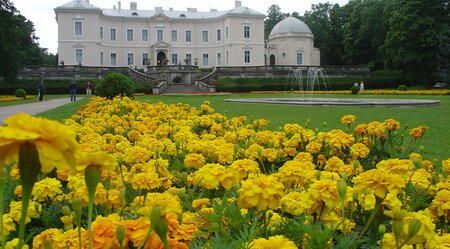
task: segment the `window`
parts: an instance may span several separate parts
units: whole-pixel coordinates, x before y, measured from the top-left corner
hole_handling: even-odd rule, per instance
[[[82,64],[83,62],[83,49],[79,48],[76,48],[75,51],[75,64]]]
[[[81,36],[83,35],[82,30],[82,22],[80,21],[75,21],[75,36]]]
[[[162,29],[158,29],[157,32],[157,42],[163,42],[163,34],[164,34]]]
[[[111,53],[111,66],[116,66],[117,64],[117,62],[116,53]]]
[[[149,31],[147,29],[143,29],[141,33],[141,36],[142,42],[148,42],[149,40]]]
[[[116,41],[116,29],[112,28],[110,30],[110,40],[112,41]]]
[[[230,64],[229,63],[229,54],[227,50],[226,52],[226,65]]]
[[[172,65],[177,65],[178,63],[178,54],[172,54],[172,59],[171,57],[172,61]]]
[[[100,39],[103,39],[103,27],[100,27]]]
[[[134,40],[133,37],[133,29],[127,29],[127,41],[133,41]]]
[[[177,30],[172,30],[171,33],[171,41],[175,43],[176,41],[177,43]]]
[[[244,38],[245,38],[249,39],[250,37],[250,26],[244,26]]]
[[[192,63],[192,54],[186,54],[185,58],[185,62],[187,65],[191,65]],[[187,64],[186,62],[187,60]]]
[[[132,53],[128,53],[127,56],[127,65],[129,66],[134,64],[134,54]]]
[[[185,35],[186,33],[185,41],[188,42],[192,42],[192,31],[190,30],[186,30],[186,31]]]
[[[208,42],[209,38],[208,40],[209,36],[208,38],[209,34],[208,36],[208,31],[207,30],[203,30],[202,33],[202,42]]]
[[[303,63],[303,54],[301,53],[297,53],[296,55],[297,61],[297,65],[302,65]]]
[[[103,65],[104,63],[104,59],[103,56],[104,58],[104,53],[102,52],[100,52],[100,65]]]
[[[229,28],[227,27],[226,26],[225,38],[228,39]]]
[[[221,53],[217,53],[217,65],[221,65],[222,64],[221,60],[222,62]]]
[[[148,60],[149,58],[148,57],[148,53],[143,53],[142,56],[142,65],[147,65]]]
[[[221,41],[221,31],[219,28],[217,31],[217,41]]]
[[[203,54],[203,66],[208,66],[209,64],[209,55],[207,54]]]
[[[244,53],[244,63],[249,64],[250,62],[250,60],[251,54],[249,50],[245,50]]]

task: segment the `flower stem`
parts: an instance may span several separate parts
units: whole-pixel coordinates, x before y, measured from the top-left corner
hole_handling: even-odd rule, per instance
[[[19,149],[19,170],[22,182],[22,202],[21,215],[19,225],[19,240],[17,248],[22,248],[24,241],[25,230],[28,208],[32,193],[32,190],[37,179],[37,177],[41,169],[41,165],[39,160],[38,152],[34,144],[26,143],[21,145]]]
[[[361,233],[360,234],[358,238],[359,241],[367,231],[369,228],[369,227],[373,221],[381,206],[383,199],[376,197],[376,201],[374,209],[373,209],[368,221],[365,226]]]
[[[85,182],[87,187],[88,193],[88,232],[89,248],[93,248],[93,242],[91,225],[93,216],[94,201],[96,189],[99,182],[101,178],[101,169],[99,166],[95,165],[88,165],[85,169]]]

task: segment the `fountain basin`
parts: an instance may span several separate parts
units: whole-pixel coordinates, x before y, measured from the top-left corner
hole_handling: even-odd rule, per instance
[[[428,107],[441,105],[439,100],[423,100],[401,99],[364,99],[342,98],[246,98],[244,99],[224,99],[228,102],[247,103],[270,104],[290,105],[299,106],[315,106],[338,107]]]

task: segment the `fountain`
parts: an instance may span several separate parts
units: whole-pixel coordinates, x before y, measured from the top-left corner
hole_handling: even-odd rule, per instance
[[[419,100],[397,99],[377,99],[355,98],[320,98],[312,97],[314,90],[328,91],[329,87],[327,83],[324,70],[320,67],[299,67],[291,70],[286,85],[289,90],[296,90],[301,91],[301,97],[293,98],[257,98],[235,99],[224,99],[228,102],[248,103],[271,104],[296,105],[301,106],[323,106],[346,107],[417,107],[436,106],[440,105],[440,100]],[[306,83],[304,80],[303,73],[306,69]],[[305,97],[305,92],[309,93],[310,97]],[[295,85],[298,89],[293,89]]]

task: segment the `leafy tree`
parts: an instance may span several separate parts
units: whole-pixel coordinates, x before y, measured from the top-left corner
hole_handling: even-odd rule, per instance
[[[96,92],[99,96],[109,98],[107,99],[112,99],[117,96],[123,97],[125,96],[132,97],[135,92],[135,86],[133,81],[128,77],[120,73],[109,73],[100,81],[98,83],[95,87],[96,88]]]
[[[278,5],[274,4],[270,6],[267,13],[267,17],[264,22],[265,30],[265,40],[267,40],[273,28],[277,23],[281,21],[289,15],[281,12],[281,8]]]
[[[383,46],[387,31],[387,27],[385,26],[383,21],[384,5],[384,0],[358,0],[349,2],[347,7],[350,11],[344,27],[344,42],[346,62],[351,65],[368,65],[374,68],[379,69],[383,67],[383,57],[379,47]]]
[[[439,60],[438,54],[442,50],[440,42],[444,34],[446,27],[445,23],[448,22],[448,1],[438,0],[391,0],[396,3],[389,5],[391,13],[389,20],[389,28],[383,49],[385,54],[386,64],[387,68],[402,69],[409,77],[410,81],[414,83],[421,82],[425,82],[432,86],[432,74],[437,71]]]
[[[40,64],[42,61],[39,45],[38,45],[33,23],[25,18],[24,16],[20,15],[18,10],[14,7],[13,3],[8,0],[0,0],[0,55],[1,53],[0,62],[0,73],[4,78],[6,82],[14,82],[16,79],[17,73],[21,65],[26,63],[31,64]]]

